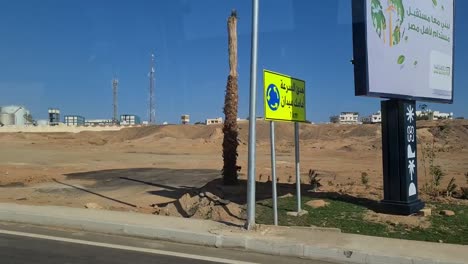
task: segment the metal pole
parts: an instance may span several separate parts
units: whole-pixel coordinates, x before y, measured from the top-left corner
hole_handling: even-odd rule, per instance
[[[295,168],[296,172],[296,178],[297,198],[297,212],[301,214],[302,209],[301,208],[301,186],[300,167],[300,162],[299,143],[299,123],[295,121],[295,158],[296,164]]]
[[[249,134],[248,157],[247,203],[247,220],[246,227],[249,231],[255,227],[255,185],[256,181],[255,168],[256,144],[256,103],[257,73],[257,53],[258,31],[258,16],[259,0],[252,0],[252,22],[251,45],[251,61],[250,84],[250,94],[249,117]]]
[[[276,165],[275,144],[275,129],[274,122],[270,120],[270,125],[271,155],[271,160],[272,180],[272,189],[273,203],[274,221],[274,225],[278,225],[278,221],[277,200],[277,184],[276,169]]]

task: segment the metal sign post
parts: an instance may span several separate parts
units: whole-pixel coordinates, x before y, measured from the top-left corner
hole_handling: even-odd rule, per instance
[[[270,134],[271,154],[271,161],[272,181],[273,205],[274,225],[278,225],[278,219],[277,198],[277,186],[276,165],[275,144],[275,130],[274,121],[270,121]]]
[[[295,137],[295,167],[296,179],[297,199],[297,213],[300,214],[302,213],[301,204],[301,186],[300,165],[300,161],[299,140],[299,123],[295,121],[294,126],[295,124],[295,129],[294,133]]]
[[[248,168],[247,191],[247,219],[246,228],[251,231],[255,226],[255,186],[256,182],[255,167],[256,145],[256,102],[257,70],[257,54],[258,32],[258,18],[259,0],[252,0],[253,9],[252,10],[252,33],[251,56],[250,86],[249,122],[249,134],[248,157]]]
[[[264,70],[264,98],[265,120],[271,121],[271,143],[272,185],[274,218],[275,226],[277,223],[277,186],[275,153],[274,144],[274,125],[273,121],[281,121],[294,122],[295,130],[295,168],[297,196],[297,212],[287,212],[288,215],[299,216],[308,213],[301,208],[301,187],[300,164],[299,139],[299,122],[306,122],[306,90],[305,81],[286,75],[266,70]]]

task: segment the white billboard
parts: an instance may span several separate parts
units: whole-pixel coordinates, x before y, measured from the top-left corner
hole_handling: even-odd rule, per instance
[[[355,65],[361,63],[356,70],[366,73],[355,73],[356,78],[365,78],[365,80],[357,81],[356,93],[360,95],[446,102],[453,102],[453,58],[454,24],[454,0],[366,0],[358,1],[353,2],[353,20],[364,29],[360,31],[354,24]],[[363,19],[358,19],[361,14]]]

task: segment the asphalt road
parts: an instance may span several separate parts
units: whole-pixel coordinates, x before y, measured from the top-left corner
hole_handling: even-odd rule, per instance
[[[118,264],[131,263],[159,263],[163,264],[176,263],[194,263],[203,264],[212,262],[203,261],[160,255],[108,248],[104,248],[92,246],[32,238],[9,235],[0,235],[0,258],[2,263],[42,263],[46,264],[57,263],[114,263]]]
[[[251,253],[245,251],[220,249],[188,245],[135,238],[92,233],[77,231],[8,223],[0,223],[0,264],[16,264],[33,263],[37,264],[74,263],[78,264],[99,263],[110,263],[114,264],[127,263],[137,264],[144,263],[156,263],[160,264],[169,263],[195,263],[199,264],[210,263],[259,263],[278,264],[282,263],[295,264],[303,263],[326,264],[326,262],[314,261],[289,257],[282,257]]]

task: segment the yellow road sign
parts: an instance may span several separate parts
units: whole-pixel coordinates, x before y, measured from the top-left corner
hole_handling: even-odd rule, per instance
[[[298,122],[305,122],[306,118],[305,81],[301,80],[285,75],[266,70],[263,73],[264,85],[264,98],[265,120],[272,120],[289,121]]]

